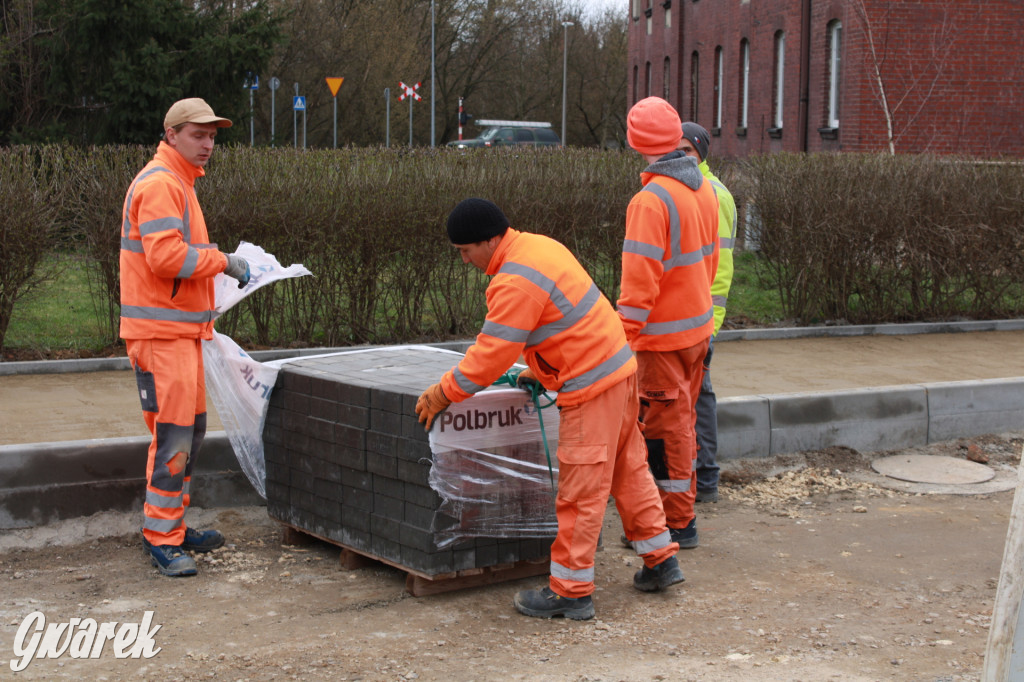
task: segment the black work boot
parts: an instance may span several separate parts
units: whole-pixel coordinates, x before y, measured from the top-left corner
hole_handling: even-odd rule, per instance
[[[210,530],[200,531],[190,527],[186,528],[184,540],[182,544],[182,548],[187,551],[191,551],[203,553],[212,551],[224,545],[225,540],[222,534],[217,530]]]
[[[522,614],[534,617],[549,618],[560,615],[573,620],[586,620],[594,617],[594,609],[592,599],[589,595],[584,597],[576,598],[567,598],[556,594],[548,587],[531,590],[524,590],[517,593],[514,598],[514,607]]]
[[[685,528],[669,528],[671,540],[679,544],[680,549],[690,549],[698,547],[699,540],[694,517]]]
[[[652,568],[645,566],[635,574],[633,583],[635,588],[641,591],[651,592],[667,588],[672,585],[686,581],[678,563],[677,559],[673,556]]]

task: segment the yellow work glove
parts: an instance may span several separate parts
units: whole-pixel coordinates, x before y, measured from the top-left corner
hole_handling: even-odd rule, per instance
[[[529,367],[520,372],[517,378],[516,383],[517,388],[529,391],[531,391],[535,386],[538,393],[543,392],[544,388],[534,372]]]
[[[417,401],[416,408],[416,413],[420,423],[425,423],[425,430],[429,431],[436,416],[452,403],[445,395],[439,383],[435,383],[423,392]]]

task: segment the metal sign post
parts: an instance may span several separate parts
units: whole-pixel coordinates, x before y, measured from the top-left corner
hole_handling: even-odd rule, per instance
[[[390,148],[390,88],[386,87],[384,90],[384,95],[386,103],[386,148]]]
[[[297,135],[298,98],[299,88],[299,83],[295,82],[294,85],[295,96],[293,99],[293,146],[296,150],[298,148]]]
[[[275,103],[277,90],[280,86],[280,80],[276,77],[271,77],[268,84],[272,94],[271,121],[271,147],[275,146],[276,139],[275,126],[275,111],[276,107]]]
[[[418,82],[413,86],[409,86],[400,81],[400,86],[402,93],[399,97],[400,101],[408,97],[409,99],[409,143],[410,149],[413,145],[413,107],[412,109],[413,100],[422,100],[422,97],[416,92],[422,84]]]
[[[250,91],[250,147],[254,146],[254,93],[259,87],[259,80],[258,75],[248,72],[245,87]]]
[[[332,94],[333,102],[334,141],[334,148],[337,149],[337,94],[339,89],[343,82],[344,78],[342,77],[327,77],[325,80]]]
[[[293,99],[293,122],[295,126],[295,145],[297,149],[297,113],[302,110],[303,118],[303,150],[306,150],[306,97],[296,95]],[[299,84],[295,82],[295,90],[298,94]]]

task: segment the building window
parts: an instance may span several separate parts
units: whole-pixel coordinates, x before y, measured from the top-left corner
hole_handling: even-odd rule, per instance
[[[840,62],[842,27],[841,22],[835,21],[828,25],[828,99],[827,126],[834,129],[839,127],[839,101],[840,79]]]
[[[670,58],[666,57],[664,61],[663,74],[663,89],[662,98],[667,101],[671,101],[670,96],[671,73]]]
[[[632,0],[632,17],[634,21],[638,21],[641,13],[641,0]]]
[[[651,63],[646,61],[645,68],[645,78],[644,97],[651,97]]]
[[[723,50],[721,46],[717,46],[715,50],[714,98],[713,99],[713,127],[720,130],[722,123],[723,72],[724,60]]]
[[[632,102],[635,103],[638,101],[639,83],[639,68],[635,64],[633,71],[632,96]]]
[[[742,39],[740,45],[739,84],[738,119],[738,127],[745,133],[748,123],[749,92],[750,45],[748,39]]]
[[[783,124],[784,85],[785,63],[785,34],[782,30],[775,33],[774,44],[774,62],[773,93],[773,105],[772,128],[776,131],[781,132]]]
[[[698,120],[699,86],[699,53],[695,50],[691,56],[690,91],[690,99],[689,120],[695,122]]]
[[[670,2],[664,2],[663,5],[665,8],[665,28],[671,28],[672,24],[672,10]]]

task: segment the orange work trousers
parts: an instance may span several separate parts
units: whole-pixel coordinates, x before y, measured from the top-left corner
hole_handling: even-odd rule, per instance
[[[678,552],[678,544],[671,541],[659,495],[647,465],[642,433],[638,424],[639,410],[636,375],[634,374],[592,399],[579,405],[560,408],[559,439],[558,447],[559,477],[556,504],[558,531],[551,549],[551,567],[550,588],[562,597],[579,598],[594,592],[595,555],[609,496],[613,496],[627,536],[634,539],[634,547],[647,566],[653,567]]]
[[[128,356],[134,369],[145,422],[152,435],[147,457],[143,534],[152,545],[182,545],[186,526],[183,519],[190,502],[190,483],[197,455],[206,431],[206,397],[201,340],[192,338],[126,340]]]
[[[640,351],[636,353],[639,368],[638,373],[641,414],[651,471],[660,492],[669,528],[685,528],[694,518],[694,505],[696,493],[696,472],[697,444],[695,432],[697,415],[696,405],[703,379],[703,360],[709,345],[709,339],[686,349],[667,351]]]

